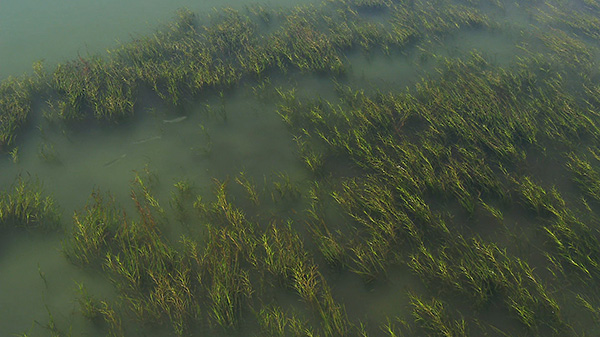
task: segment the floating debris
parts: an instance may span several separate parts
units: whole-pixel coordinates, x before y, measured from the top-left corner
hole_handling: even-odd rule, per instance
[[[162,136],[160,135],[156,136],[155,136],[143,139],[138,140],[131,143],[131,144],[138,145],[136,144],[141,144],[155,140],[158,140],[162,138]]]
[[[168,120],[163,120],[163,123],[178,123],[183,121],[187,119],[189,117],[185,116],[182,116],[180,117]]]
[[[122,155],[105,163],[104,166],[105,167],[111,166],[111,165],[124,158],[128,155],[126,154],[122,154]]]

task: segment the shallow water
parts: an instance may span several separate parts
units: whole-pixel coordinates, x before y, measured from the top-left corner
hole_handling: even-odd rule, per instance
[[[0,163],[0,170],[5,178],[0,183],[6,189],[17,175],[38,177],[44,184],[45,190],[55,196],[63,211],[62,221],[68,226],[73,211],[84,207],[91,192],[97,189],[110,193],[131,215],[135,213],[130,197],[130,183],[137,172],[142,175],[147,171],[159,178],[154,187],[157,198],[163,207],[167,206],[175,182],[188,181],[200,195],[210,198],[215,178],[221,180],[232,179],[242,171],[261,186],[263,180],[284,172],[294,181],[302,181],[306,175],[304,167],[296,156],[295,146],[283,122],[276,113],[273,106],[260,103],[242,89],[222,99],[195,103],[183,119],[171,112],[158,108],[146,109],[144,115],[130,124],[114,126],[81,126],[75,130],[60,125],[43,123],[39,128],[31,130],[25,136],[19,147],[20,154],[18,163],[14,165],[6,155]],[[40,242],[44,237],[34,240],[25,235],[10,238],[11,246],[4,247],[2,269],[11,279],[0,283],[0,293],[7,297],[2,302],[20,306],[18,313],[31,312],[32,316],[22,315],[0,327],[2,335],[28,331],[33,319],[43,322],[47,320],[37,266],[47,271],[47,280],[54,285],[52,299],[54,303],[51,311],[56,315],[70,315],[73,310],[73,279],[64,276],[80,274],[62,257],[60,240]],[[183,232],[175,227],[164,233],[176,241]],[[27,302],[20,302],[20,298],[31,289],[32,293]],[[43,149],[51,154],[46,160],[40,153]],[[29,255],[19,255],[21,249]],[[23,277],[28,282],[18,282]]]
[[[30,72],[32,63],[42,59],[50,70],[58,63],[73,59],[78,55],[85,56],[103,52],[129,40],[133,37],[150,34],[158,27],[170,21],[178,9],[187,8],[196,13],[209,14],[215,8],[230,7],[240,10],[249,5],[257,4],[257,1],[238,1],[234,0],[216,1],[200,1],[184,0],[162,1],[158,0],[144,1],[127,1],[111,0],[93,1],[59,0],[50,2],[38,0],[3,0],[0,4],[0,80],[10,75],[17,76],[25,72]],[[319,3],[319,0],[285,0],[281,1],[258,1],[261,6],[289,7],[301,4]]]
[[[59,235],[51,235],[27,233],[12,233],[3,238],[0,259],[0,280],[1,288],[0,295],[1,309],[0,332],[7,337],[24,333],[35,336],[49,335],[48,325],[53,321],[62,332],[69,328],[77,335],[102,336],[102,332],[95,328],[93,323],[80,315],[77,300],[78,284],[84,284],[88,291],[96,296],[109,299],[116,295],[108,280],[97,273],[80,269],[68,262],[60,250],[63,237]]]
[[[111,194],[131,214],[135,213],[130,198],[130,184],[136,173],[149,172],[158,178],[154,191],[162,206],[168,205],[174,183],[187,180],[201,196],[210,198],[214,178],[225,180],[244,172],[258,184],[283,172],[300,185],[310,180],[311,175],[298,157],[297,148],[288,129],[276,112],[275,102],[256,97],[250,85],[219,96],[214,95],[191,102],[183,109],[175,111],[151,100],[140,104],[132,120],[119,125],[77,124],[75,128],[56,121],[37,120],[19,139],[19,160],[14,164],[8,156],[0,157],[0,188],[7,188],[18,175],[36,176],[44,183],[45,190],[53,195],[62,208],[62,221],[68,228],[73,211],[83,208],[91,192],[97,189]],[[38,2],[11,0],[0,3],[0,79],[29,71],[32,62],[44,58],[49,70],[58,62],[104,51],[133,36],[148,34],[172,18],[177,8],[186,7],[195,12],[206,14],[212,7],[230,5],[238,9],[246,5],[236,1],[202,2],[184,0],[141,2],[104,1],[84,3],[80,1]],[[75,299],[76,282],[84,282],[91,292],[110,299],[114,291],[107,280],[91,272],[79,269],[68,263],[61,252],[61,237],[14,233],[2,243],[0,250],[0,301],[1,305],[0,336],[26,332],[34,335],[45,333],[52,316],[60,329],[72,329],[74,335],[101,336],[106,330],[82,318]],[[491,56],[495,64],[507,66],[519,55],[520,34],[472,30],[404,50],[402,55],[354,52],[346,57],[350,68],[342,84],[374,91],[402,90],[413,85],[429,74],[441,57],[463,57],[475,49]],[[334,295],[346,304],[349,317],[368,323],[374,332],[390,316],[409,316],[407,291],[423,288],[407,270],[400,269],[390,272],[390,281],[367,286],[355,275],[330,273]],[[276,86],[300,88],[299,96],[333,99],[335,82],[319,76],[289,76],[274,78],[269,90]],[[186,228],[175,226],[165,235],[174,240],[186,232]],[[280,6],[297,5],[298,1],[281,1],[264,4]],[[522,12],[514,12],[522,27],[526,26]],[[156,336],[164,335],[165,331],[154,331]]]

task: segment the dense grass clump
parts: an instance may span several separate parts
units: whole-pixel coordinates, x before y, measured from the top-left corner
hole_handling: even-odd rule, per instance
[[[308,318],[319,321],[322,328],[316,329],[327,336],[345,335],[352,327],[345,315],[343,307],[336,303],[326,282],[296,233],[288,226],[273,225],[262,229],[246,218],[245,214],[228,201],[226,184],[217,182],[214,202],[208,204],[197,201],[194,206],[200,219],[209,223],[205,240],[199,241],[184,236],[178,245],[162,237],[160,228],[166,224],[159,214],[164,212],[145,188],[145,182],[138,177],[132,188],[132,196],[140,220],[131,220],[118,210],[110,199],[94,193],[88,206],[74,217],[75,227],[65,245],[65,251],[72,262],[89,267],[102,267],[109,275],[120,295],[120,302],[128,308],[133,320],[146,324],[163,324],[169,321],[175,334],[183,335],[203,325],[205,329],[233,331],[250,321],[257,321],[265,331],[273,330],[272,324],[283,324],[280,336],[286,331],[310,329],[300,317],[293,318],[293,325],[285,328],[287,318],[269,315],[263,305],[271,305],[272,310],[279,310],[277,303],[269,294],[278,289],[290,290],[305,304],[311,314]],[[80,301],[83,313],[101,312],[89,297],[82,293]],[[114,334],[121,334],[122,325],[114,325],[104,316]]]
[[[329,261],[342,261],[344,267],[369,281],[384,278],[393,267],[407,264],[431,289],[451,297],[458,294],[469,299],[475,309],[501,304],[532,333],[566,333],[569,327],[560,310],[560,301],[549,288],[553,282],[538,275],[524,258],[508,254],[507,249],[515,249],[510,244],[502,248],[471,233],[475,225],[483,231],[490,215],[506,227],[504,213],[519,207],[536,215],[539,220],[531,220],[534,231],[547,238],[548,267],[556,277],[568,277],[574,271],[587,282],[595,279],[597,230],[585,223],[572,203],[566,203],[556,186],[541,187],[530,165],[530,156],[563,161],[587,196],[595,200],[598,175],[592,165],[575,154],[581,152],[581,145],[598,141],[597,116],[588,106],[589,98],[582,100],[581,93],[569,86],[560,73],[541,72],[539,68],[569,69],[572,64],[558,65],[551,57],[525,60],[515,69],[503,69],[494,66],[475,53],[468,61],[458,60],[446,61],[440,68],[440,75],[417,84],[413,92],[367,94],[363,91],[340,88],[338,102],[298,99],[293,92],[282,92],[281,115],[298,137],[302,137],[301,150],[309,146],[324,149],[319,155],[324,162],[329,157],[347,156],[365,172],[358,177],[342,178],[332,195],[334,203],[353,221],[336,229],[336,233],[354,233],[350,235],[335,234],[324,213],[312,213],[315,238],[324,257]],[[431,304],[414,298],[415,316],[422,326],[431,333],[448,335],[465,334],[464,322],[443,323],[440,302]],[[438,325],[444,332],[434,332],[423,320],[424,312],[438,317]],[[596,221],[595,210],[583,200],[584,213],[592,213],[592,221]],[[347,258],[334,258],[331,250],[347,254]],[[501,236],[505,235],[498,228],[492,231]]]
[[[11,78],[5,80],[0,83],[0,151],[5,152],[12,148],[15,142],[17,134],[20,129],[24,125],[31,110],[33,90],[31,82],[29,78]]]
[[[18,228],[32,230],[53,230],[59,228],[59,211],[53,197],[45,195],[40,182],[32,178],[28,178],[18,177],[11,187],[0,192],[0,228],[5,229],[11,229]]]

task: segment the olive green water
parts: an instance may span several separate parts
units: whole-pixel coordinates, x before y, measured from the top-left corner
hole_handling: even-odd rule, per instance
[[[136,172],[149,172],[159,178],[156,198],[167,204],[175,182],[190,181],[196,190],[209,198],[214,178],[223,180],[244,172],[258,182],[284,172],[295,181],[301,181],[306,174],[295,155],[294,144],[273,107],[258,102],[242,90],[225,99],[211,102],[200,102],[183,117],[166,110],[152,109],[145,118],[117,127],[104,127],[91,126],[76,130],[63,129],[58,125],[45,125],[28,133],[19,150],[23,152],[16,165],[5,157],[1,168],[4,177],[29,176],[39,177],[46,189],[60,201],[64,220],[68,221],[72,212],[84,206],[90,193],[96,189],[109,192],[133,214],[129,186]],[[74,286],[81,274],[66,262],[59,251],[61,247],[60,236],[41,237],[32,239],[25,235],[8,239],[11,245],[6,245],[3,254],[2,292],[4,308],[19,307],[19,311],[7,310],[4,315],[2,331],[13,333],[27,330],[33,318],[40,322],[47,320],[44,304],[44,293],[48,292],[46,303],[59,315],[69,316],[73,308]],[[54,287],[45,290],[37,270],[38,264]],[[41,150],[51,153],[52,159],[48,160],[41,155]],[[26,305],[21,298],[27,293],[31,294]],[[171,234],[175,239],[182,233],[178,230]],[[2,182],[5,187],[12,182],[9,178]],[[57,296],[57,289],[64,297]],[[25,277],[28,282],[20,282]]]
[[[39,120],[41,128],[29,131],[22,140],[19,164],[11,164],[4,155],[0,170],[2,177],[0,184],[5,189],[17,175],[40,177],[47,190],[60,199],[64,219],[67,223],[74,209],[82,208],[93,189],[109,191],[128,208],[129,183],[133,178],[133,170],[143,171],[147,167],[160,177],[167,197],[174,182],[185,179],[193,181],[196,187],[209,189],[212,177],[224,178],[244,170],[256,176],[271,175],[279,171],[296,172],[300,169],[290,150],[291,142],[275,113],[273,106],[249,105],[243,97],[235,97],[224,106],[214,99],[215,110],[226,109],[231,118],[225,123],[216,112],[206,117],[207,102],[199,102],[186,120],[176,123],[162,122],[180,117],[171,111],[152,108],[152,117],[115,128],[84,127],[77,129],[58,127]],[[0,3],[0,79],[30,71],[32,62],[42,60],[50,67],[79,55],[83,56],[103,52],[135,37],[150,34],[159,26],[171,20],[176,10],[185,7],[196,12],[209,14],[216,8],[231,6],[239,9],[255,3],[198,1],[140,2],[105,1],[97,2],[65,1],[10,1]],[[48,335],[49,309],[61,328],[72,326],[73,335],[103,335],[94,326],[77,315],[76,282],[84,282],[95,291],[112,293],[109,283],[97,275],[87,275],[70,265],[60,253],[62,236],[14,235],[3,239],[1,247],[0,305],[0,335],[7,336],[21,334]],[[47,144],[57,156],[55,163],[41,159],[40,152]],[[276,6],[289,7],[299,3],[278,1]],[[46,275],[48,287],[40,276],[40,271]]]
[[[259,100],[249,85],[238,89],[224,96],[197,101],[184,111],[166,108],[159,102],[140,107],[140,117],[119,125],[99,126],[95,124],[70,127],[59,121],[38,120],[39,126],[25,132],[19,146],[19,160],[14,164],[8,155],[2,159],[0,166],[3,177],[0,187],[8,187],[16,176],[35,176],[43,182],[45,190],[55,196],[63,212],[62,220],[68,228],[72,212],[83,208],[93,190],[109,191],[130,214],[136,213],[130,199],[130,184],[136,172],[148,172],[157,177],[158,182],[154,189],[157,199],[164,205],[168,205],[174,184],[179,181],[191,182],[196,192],[210,199],[214,178],[225,180],[244,172],[260,185],[284,172],[296,184],[307,187],[312,177],[298,156],[298,150],[292,136],[277,113],[275,102]],[[41,236],[22,233],[6,238],[7,244],[2,245],[0,302],[4,303],[0,331],[4,335],[26,332],[31,336],[48,334],[47,325],[52,319],[62,331],[72,331],[72,335],[101,336],[106,331],[81,316],[77,301],[77,284],[82,283],[98,298],[117,296],[106,277],[100,274],[82,271],[67,262],[61,252],[62,235]],[[417,289],[421,287],[406,269],[391,273],[390,280],[373,287],[365,284],[361,278],[353,274],[333,275],[333,293],[346,304],[349,315],[375,325],[381,324],[388,316],[406,314],[406,289]],[[410,87],[425,74],[415,68],[418,51],[415,55],[393,56],[378,54],[367,57],[359,53],[349,57],[352,67],[348,81],[349,85],[370,90],[380,90]],[[333,81],[322,77],[300,76],[275,80],[263,90],[271,92],[277,87],[298,88],[298,96],[333,98]],[[456,54],[464,41],[470,49],[507,51],[513,48],[511,41],[500,35],[485,35],[474,32],[448,42],[447,52]],[[163,233],[177,242],[179,235],[191,232],[175,223]],[[143,335],[165,336],[167,330],[143,331]],[[335,163],[329,168],[342,173],[348,169]],[[294,304],[298,299],[290,298],[284,301]],[[46,281],[39,275],[44,272]]]
[[[0,157],[0,188],[8,188],[17,176],[33,176],[43,182],[45,191],[53,195],[61,208],[63,225],[68,230],[73,212],[84,207],[91,192],[97,189],[111,193],[129,214],[136,213],[130,198],[130,184],[136,173],[149,173],[157,180],[152,192],[163,206],[168,206],[176,183],[182,181],[190,183],[196,193],[207,199],[212,199],[213,179],[228,180],[244,172],[262,188],[283,173],[305,193],[314,177],[298,156],[298,148],[289,129],[277,112],[278,99],[273,96],[276,88],[296,88],[299,97],[335,99],[335,86],[340,83],[368,92],[409,90],[425,76],[437,76],[432,71],[443,57],[466,58],[474,49],[489,57],[495,65],[504,66],[512,64],[525,53],[518,46],[528,33],[528,19],[516,8],[509,6],[496,17],[509,28],[489,30],[473,28],[389,54],[351,51],[344,60],[350,68],[344,77],[335,79],[321,75],[291,73],[274,75],[264,87],[257,89],[258,82],[248,81],[222,94],[214,93],[195,98],[183,107],[173,108],[148,92],[145,101],[137,102],[134,117],[118,124],[106,124],[87,122],[71,124],[43,118],[44,102],[38,102],[34,107],[36,115],[18,138],[18,159],[15,163],[8,154]],[[223,2],[199,5],[188,1],[171,2],[168,7],[159,3],[124,4],[115,1],[84,5],[79,2],[51,4],[41,3],[31,7],[16,2],[0,6],[0,78],[25,72],[34,60],[45,59],[49,69],[58,62],[76,58],[78,54],[96,53],[115,45],[115,40],[127,41],[131,35],[146,34],[171,18],[175,8],[185,6],[196,12],[206,14],[212,6],[224,6]],[[77,284],[82,283],[98,298],[114,299],[118,295],[102,272],[78,268],[69,263],[61,252],[64,235],[17,232],[0,239],[0,335],[50,336],[52,323],[65,336],[104,336],[107,331],[106,326],[82,317],[77,300]],[[348,317],[365,324],[370,335],[385,335],[379,327],[391,317],[410,317],[408,291],[435,295],[435,290],[427,289],[407,267],[390,269],[386,278],[369,283],[353,273],[331,269],[322,270],[336,299],[344,304]],[[477,316],[510,332],[520,334],[524,331],[516,320],[507,318],[503,310],[491,306]],[[196,233],[197,228],[189,228],[185,222],[172,221],[163,234],[175,241],[182,234]],[[164,336],[172,333],[168,326],[147,329],[133,324],[127,332],[147,336]],[[350,162],[340,161],[326,164],[331,174],[350,175],[358,171]],[[513,229],[529,219],[516,212],[505,214]],[[281,303],[296,304],[300,301],[283,290],[278,295]],[[564,178],[549,175],[548,181],[571,188]],[[300,201],[292,204],[284,212],[294,212],[304,207]],[[493,240],[495,231],[481,228],[481,236]],[[456,212],[456,220],[471,221],[461,212]],[[524,249],[534,267],[537,256]],[[302,224],[296,224],[298,232],[307,233]],[[523,234],[530,240],[536,240],[535,234]],[[277,2],[278,7],[298,4]],[[243,328],[235,334],[245,336]],[[242,196],[234,195],[243,205]],[[247,329],[255,333],[255,326]]]
[[[42,59],[51,65],[71,59],[77,55],[85,56],[90,54],[103,53],[107,49],[128,41],[135,37],[151,34],[158,26],[171,20],[175,11],[181,8],[188,8],[194,12],[209,14],[218,8],[229,7],[240,9],[258,3],[247,1],[199,1],[181,0],[165,2],[161,1],[150,1],[142,2],[109,0],[111,1],[86,2],[67,0],[56,1],[51,3],[36,0],[28,1],[8,0],[0,3],[0,79],[12,75],[18,75],[30,70],[32,63]],[[313,0],[263,2],[259,5],[287,8],[300,4],[317,3]]]

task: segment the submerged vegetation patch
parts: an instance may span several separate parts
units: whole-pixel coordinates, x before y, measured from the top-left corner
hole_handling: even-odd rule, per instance
[[[290,71],[339,75],[345,72],[344,52],[354,48],[368,49],[377,48],[389,52],[390,48],[397,50],[416,40],[437,37],[465,27],[486,26],[489,20],[475,9],[447,5],[437,8],[426,2],[420,2],[413,8],[388,4],[386,7],[392,17],[385,22],[372,22],[363,18],[351,8],[359,5],[340,2],[325,12],[323,8],[299,7],[288,13],[253,6],[247,14],[232,10],[223,10],[215,17],[205,18],[206,24],[200,26],[195,14],[187,10],[179,11],[176,20],[166,28],[149,37],[143,37],[101,56],[81,57],[59,65],[48,74],[39,68],[37,76],[5,80],[2,85],[2,115],[5,120],[0,146],[6,150],[10,149],[20,126],[26,121],[34,95],[49,96],[50,114],[66,120],[77,120],[93,116],[100,120],[117,121],[132,115],[140,90],[149,89],[168,103],[176,107],[208,90],[227,90],[246,78],[263,78],[277,71],[286,73]],[[413,10],[419,11],[422,15],[415,16]],[[262,34],[266,27],[269,33]]]
[[[600,7],[595,1],[565,2],[333,0],[321,5],[278,10],[255,6],[242,11],[226,9],[204,18],[182,9],[172,23],[152,36],[139,38],[104,55],[79,57],[47,71],[37,63],[33,74],[0,82],[0,149],[18,163],[20,135],[27,128],[36,102],[46,101],[44,118],[76,128],[99,119],[106,128],[149,111],[141,101],[157,102],[184,114],[204,96],[225,100],[228,94],[245,85],[265,104],[274,106],[297,146],[298,162],[305,166],[306,179],[296,182],[283,171],[259,182],[244,172],[224,180],[215,180],[212,196],[201,195],[187,179],[176,181],[169,201],[160,200],[152,174],[136,174],[131,185],[132,206],[127,208],[99,186],[82,209],[74,211],[72,227],[63,241],[63,255],[77,267],[101,272],[119,294],[115,299],[98,298],[79,283],[78,292],[81,314],[96,323],[99,332],[124,337],[166,326],[173,335],[346,336],[591,335],[599,329],[600,234],[598,229],[600,193],[600,93],[598,63],[598,19]],[[0,196],[0,227],[54,227],[60,223],[53,198],[43,196],[38,184],[20,178]],[[350,54],[404,58],[423,75],[412,82],[400,78],[392,89],[360,82]],[[485,50],[449,51],[448,40],[476,30],[511,36],[518,54],[498,63]],[[358,304],[351,298],[366,291],[402,292],[383,313],[365,310],[380,303],[373,299]],[[331,89],[319,96],[294,84],[300,78],[317,78]],[[527,27],[504,21],[514,11],[526,12]],[[165,234],[178,225],[186,228],[177,240]],[[162,120],[171,126],[189,122],[186,116]],[[143,140],[161,141],[163,134]]]
[[[60,223],[60,213],[53,197],[45,194],[40,182],[32,178],[25,178],[19,176],[13,184],[8,188],[0,192],[0,228],[4,232],[15,229],[38,230],[46,231],[59,229]]]

